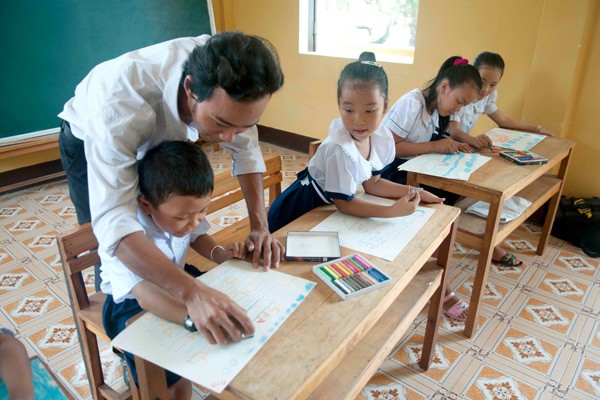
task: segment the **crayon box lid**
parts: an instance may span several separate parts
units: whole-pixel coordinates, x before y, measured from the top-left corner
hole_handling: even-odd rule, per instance
[[[327,261],[336,259],[341,256],[338,233],[326,231],[291,231],[287,233],[286,252],[285,261]]]
[[[339,296],[344,300],[352,298],[364,293],[372,291],[391,283],[392,278],[386,274],[378,267],[357,253],[313,266],[313,272]],[[340,269],[339,263],[344,263],[353,263],[356,267],[357,263],[360,267],[353,270],[353,274],[348,273],[347,269]],[[364,270],[359,270],[361,266]]]

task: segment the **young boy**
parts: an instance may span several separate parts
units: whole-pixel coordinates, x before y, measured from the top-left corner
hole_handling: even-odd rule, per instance
[[[138,163],[139,189],[137,216],[146,236],[173,262],[183,268],[189,246],[202,255],[218,263],[234,258],[244,258],[247,253],[243,242],[230,244],[225,248],[216,244],[208,234],[209,224],[205,219],[214,183],[212,168],[205,154],[195,143],[180,141],[166,141],[149,150]],[[162,288],[136,275],[120,260],[101,251],[102,291],[108,294],[103,311],[103,323],[108,336],[113,338],[124,329],[127,320],[144,309],[169,321],[182,324],[188,313],[186,306]],[[170,397],[180,399],[191,398],[191,382],[167,370],[167,381]],[[124,353],[128,364],[137,385],[137,376],[132,354]],[[218,291],[210,289],[212,300],[229,299],[226,295]],[[242,326],[247,334],[252,334],[255,329],[251,326]]]

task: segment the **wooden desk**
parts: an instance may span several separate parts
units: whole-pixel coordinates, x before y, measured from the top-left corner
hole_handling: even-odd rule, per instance
[[[408,173],[408,184],[415,185],[423,184],[459,194],[468,198],[455,205],[464,210],[478,199],[490,203],[490,210],[487,220],[468,214],[461,213],[456,240],[461,243],[479,250],[480,254],[464,333],[470,338],[475,331],[491,260],[493,248],[499,244],[540,207],[549,200],[549,206],[536,252],[538,256],[542,254],[549,238],[568,167],[569,161],[575,142],[565,139],[547,137],[531,150],[547,158],[549,163],[543,165],[521,166],[512,163],[484,149],[481,154],[493,158],[474,172],[467,181],[463,181],[413,173]],[[501,212],[505,200],[516,194],[530,201],[531,205],[516,219],[504,224],[499,224]],[[557,165],[559,167],[557,175],[546,174]]]
[[[312,267],[315,263],[287,262],[280,266],[279,271],[307,279],[318,283],[307,297],[248,364],[234,379],[224,392],[216,396],[225,399],[353,399],[362,389],[431,298],[428,322],[424,342],[424,350],[420,365],[427,368],[431,360],[442,306],[441,298],[445,288],[446,271],[450,261],[459,209],[442,205],[431,205],[436,211],[405,249],[391,262],[361,253],[394,279],[392,283],[377,290],[346,301],[342,300],[313,274]],[[279,240],[284,240],[287,230],[309,230],[335,211],[332,206],[315,209],[276,233]],[[219,232],[213,236],[221,243],[246,238],[248,226],[241,230],[230,229],[224,233]],[[430,257],[439,247],[438,259],[430,262]],[[352,249],[342,248],[342,256],[354,253]]]

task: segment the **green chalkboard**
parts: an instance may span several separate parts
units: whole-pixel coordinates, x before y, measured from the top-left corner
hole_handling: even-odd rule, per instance
[[[209,0],[1,0],[0,8],[0,139],[59,127],[58,114],[67,100],[72,97],[76,86],[95,65],[129,51],[178,37],[193,36],[211,32]]]

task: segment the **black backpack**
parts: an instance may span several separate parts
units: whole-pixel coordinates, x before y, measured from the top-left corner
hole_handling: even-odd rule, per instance
[[[600,257],[600,221],[598,221],[585,233],[580,242],[580,246],[585,254],[591,257]]]
[[[582,241],[584,237],[600,219],[600,198],[596,197],[590,198],[585,198],[583,202],[578,202],[579,207],[573,203],[579,198],[567,197],[562,196],[560,202],[551,233],[555,237],[567,241],[577,246],[582,246]],[[586,238],[586,248],[592,251],[596,248],[596,253],[600,252],[598,248],[600,244],[596,238],[595,244],[588,241],[594,242],[593,234],[589,233],[591,238]],[[582,207],[584,206],[589,207],[589,213]],[[590,218],[587,217],[591,214]]]

